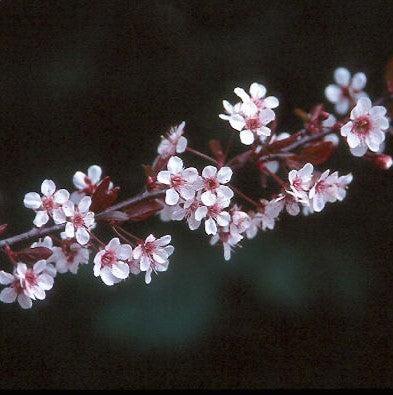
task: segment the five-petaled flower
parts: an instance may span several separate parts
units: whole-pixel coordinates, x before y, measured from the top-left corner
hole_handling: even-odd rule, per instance
[[[175,127],[171,128],[169,132],[165,138],[163,138],[157,149],[158,154],[165,158],[173,155],[177,152],[179,154],[184,152],[187,146],[187,139],[183,136],[185,124],[184,120],[182,123]]]
[[[226,198],[231,199],[234,194],[231,188],[226,185],[230,180],[232,176],[232,170],[226,166],[221,168],[217,171],[216,167],[209,165],[204,168],[202,172],[202,176],[199,182],[204,191],[201,196],[202,203],[208,206],[214,205],[217,199],[217,195],[220,194]]]
[[[314,169],[312,163],[307,163],[299,170],[291,170],[288,175],[290,186],[290,190],[286,192],[292,195],[298,200],[302,202],[303,204],[307,204],[308,199],[308,195],[307,191],[309,190],[313,172]]]
[[[351,152],[354,156],[363,156],[367,151],[369,149],[374,152],[378,152],[382,143],[385,139],[385,133],[389,126],[389,122],[386,116],[386,108],[382,106],[372,106],[370,99],[366,98],[360,98],[351,112],[350,119],[346,124],[341,127],[341,135],[345,137],[350,148]]]
[[[74,274],[77,274],[80,264],[89,264],[89,257],[90,253],[88,248],[84,247],[77,243],[70,240],[62,240],[60,247],[53,247],[53,256],[52,261],[55,263],[57,272],[62,273],[70,272]]]
[[[180,196],[186,200],[192,199],[195,194],[195,187],[194,183],[198,180],[198,170],[192,167],[184,169],[183,162],[179,157],[174,156],[169,159],[167,166],[167,170],[160,171],[157,176],[157,180],[158,182],[169,186],[170,188],[166,190],[165,202],[169,205],[174,205],[178,203]]]
[[[113,238],[105,247],[104,249],[97,253],[94,259],[94,274],[96,277],[100,276],[102,280],[106,285],[110,286],[119,282],[125,279],[129,276],[130,269],[127,261],[132,258],[132,247],[128,244],[121,244],[118,238]]]
[[[351,78],[351,74],[346,68],[340,67],[335,70],[334,75],[335,84],[328,85],[325,90],[325,96],[330,102],[335,104],[335,111],[339,114],[343,115],[347,113],[352,105],[361,97],[367,97],[367,94],[363,90],[367,82],[367,78],[365,74],[361,72],[357,73]]]
[[[67,203],[63,205],[64,212],[67,217],[67,222],[65,228],[65,235],[69,238],[75,238],[79,244],[84,245],[90,240],[90,234],[89,232],[95,225],[94,213],[89,210],[91,203],[91,197],[85,195],[76,206],[72,201],[65,202]]]
[[[174,247],[169,244],[171,240],[171,236],[167,235],[157,239],[151,234],[133,250],[133,258],[139,261],[140,266],[140,270],[145,272],[145,281],[148,285],[151,281],[151,274],[154,270],[155,273],[159,272],[166,271],[169,263],[168,258],[174,251]]]
[[[41,189],[42,196],[35,192],[30,192],[25,195],[24,202],[25,207],[32,209],[37,213],[33,222],[37,227],[41,227],[49,221],[49,217],[52,216],[56,224],[60,224],[65,222],[65,217],[61,207],[65,203],[68,201],[70,195],[68,191],[64,189],[56,190],[56,186],[54,182],[46,179],[42,182]]]

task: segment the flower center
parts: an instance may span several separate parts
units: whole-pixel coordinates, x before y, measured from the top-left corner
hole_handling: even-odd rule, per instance
[[[24,281],[25,279],[26,284],[31,286],[36,285],[37,285],[37,277],[35,273],[30,269],[26,271]]]
[[[58,207],[58,206],[54,201],[52,197],[43,197],[42,200],[42,205],[45,210],[49,212],[52,212],[53,210],[54,209]]]
[[[261,99],[253,99],[253,103],[257,106],[258,109],[260,109],[264,107],[264,101]]]
[[[86,186],[82,191],[88,194],[93,194],[97,188],[96,184],[92,183],[91,179],[90,178],[86,176],[84,179]]]
[[[73,219],[73,223],[76,228],[78,228],[84,226],[84,218],[82,214],[78,213],[76,213]]]
[[[213,218],[217,217],[218,214],[222,211],[221,207],[217,204],[214,204],[208,208],[208,212],[211,217]]]
[[[171,177],[171,183],[174,188],[177,188],[183,185],[184,183],[184,181],[180,175],[174,175],[172,176]]]
[[[346,87],[341,87],[341,93],[342,97],[347,98],[351,98],[351,96],[350,91],[348,86],[344,86]]]
[[[216,178],[209,178],[205,180],[204,185],[207,190],[214,190],[218,188],[220,184]]]
[[[106,251],[101,258],[102,267],[103,266],[111,266],[115,263],[116,259],[116,257],[113,251]]]
[[[293,182],[293,185],[296,190],[302,190],[302,179],[298,177],[297,176]]]
[[[321,193],[327,188],[328,184],[327,184],[323,181],[319,181],[318,183],[317,181],[317,185],[316,183],[315,189],[317,193]]]
[[[360,117],[354,121],[354,127],[353,125],[354,131],[355,133],[360,136],[364,136],[368,134],[370,130],[371,126],[371,124],[369,118],[366,116],[362,116],[364,117]]]
[[[254,117],[252,118],[248,118],[246,121],[246,128],[250,130],[255,130],[261,127],[261,122],[259,118],[258,117]]]

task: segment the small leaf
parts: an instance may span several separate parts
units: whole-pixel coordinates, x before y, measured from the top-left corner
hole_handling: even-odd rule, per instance
[[[109,211],[111,212],[101,214],[100,216],[100,220],[102,220],[110,222],[112,221],[117,222],[123,222],[128,220],[129,218],[129,216],[125,213],[121,211]]]
[[[41,247],[28,248],[18,251],[13,252],[14,256],[17,261],[21,261],[25,263],[34,263],[42,259],[47,259],[52,255],[52,251],[48,248],[40,246]]]
[[[286,147],[297,141],[301,134],[301,132],[297,132],[287,138],[280,140],[274,142],[266,147],[266,151],[269,153],[274,153],[281,150]]]
[[[104,210],[112,205],[117,199],[120,188],[116,187],[109,190],[110,181],[111,183],[110,177],[105,177],[98,185],[95,191],[92,196],[92,203],[90,208],[93,212],[97,213]]]
[[[129,220],[136,222],[145,220],[154,215],[163,208],[164,204],[160,201],[156,199],[152,200],[144,201],[133,205],[129,208],[126,211]]]
[[[315,144],[309,145],[303,148],[299,154],[300,158],[306,163],[309,162],[315,165],[319,165],[324,163],[331,157],[335,150],[335,147],[333,143],[328,141],[323,141]]]

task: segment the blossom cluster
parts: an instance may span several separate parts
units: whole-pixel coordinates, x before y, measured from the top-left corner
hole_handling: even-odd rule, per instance
[[[0,302],[11,303],[17,301],[22,308],[29,309],[35,300],[42,300],[53,286],[57,275],[69,272],[77,275],[80,266],[94,262],[92,273],[107,286],[118,284],[132,276],[144,273],[145,284],[150,284],[153,273],[167,271],[170,258],[174,251],[170,235],[138,237],[122,226],[126,223],[144,221],[158,213],[162,221],[184,221],[190,230],[205,233],[210,239],[210,244],[222,246],[225,261],[229,260],[234,250],[247,239],[252,239],[261,231],[273,230],[285,213],[293,217],[321,212],[330,203],[343,201],[353,177],[351,173],[343,175],[322,167],[333,155],[342,141],[353,155],[368,161],[380,169],[389,169],[393,162],[391,156],[384,153],[386,137],[391,130],[388,111],[382,104],[393,96],[373,102],[364,90],[367,80],[365,73],[352,74],[342,66],[334,71],[335,83],[327,86],[325,92],[326,99],[334,105],[335,114],[328,112],[322,102],[307,111],[297,109],[296,114],[302,122],[301,129],[291,133],[286,129],[280,130],[275,111],[280,104],[276,96],[268,96],[265,86],[256,82],[251,84],[248,92],[238,87],[233,90],[240,100],[233,105],[224,99],[225,114],[218,115],[240,134],[239,148],[228,142],[225,148],[219,139],[209,140],[210,155],[191,148],[185,134],[185,121],[171,128],[162,138],[157,149],[157,155],[152,164],[144,166],[146,178],[146,190],[135,197],[115,204],[120,188],[114,186],[109,177],[102,178],[102,168],[97,165],[90,166],[86,173],[78,171],[73,175],[74,192],[57,188],[53,180],[46,179],[42,182],[40,192],[28,192],[23,201],[26,208],[33,210],[35,231],[0,241],[0,245],[14,267],[9,271],[0,270],[0,283],[6,287],[0,292]],[[261,186],[248,195],[241,189],[250,179],[237,170],[248,171],[251,167]],[[44,236],[20,251],[11,249],[10,244],[28,239],[35,235]],[[184,166],[188,159],[182,156],[193,155],[210,163],[199,168]],[[106,242],[102,241],[96,232],[97,224],[104,222],[112,233]],[[7,227],[4,223],[0,228],[1,235]]]

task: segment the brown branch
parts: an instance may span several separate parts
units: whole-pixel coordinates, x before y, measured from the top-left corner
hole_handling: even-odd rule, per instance
[[[44,236],[49,234],[63,230],[66,224],[59,224],[48,227],[40,228],[34,228],[24,233],[19,234],[6,239],[0,240],[0,249],[6,245],[11,245],[23,241]],[[164,195],[165,191],[160,190],[151,192],[146,191],[133,197],[114,205],[99,213],[95,215],[96,220],[100,220],[102,218],[107,214],[114,211],[119,210],[140,202],[146,200],[160,197]]]

